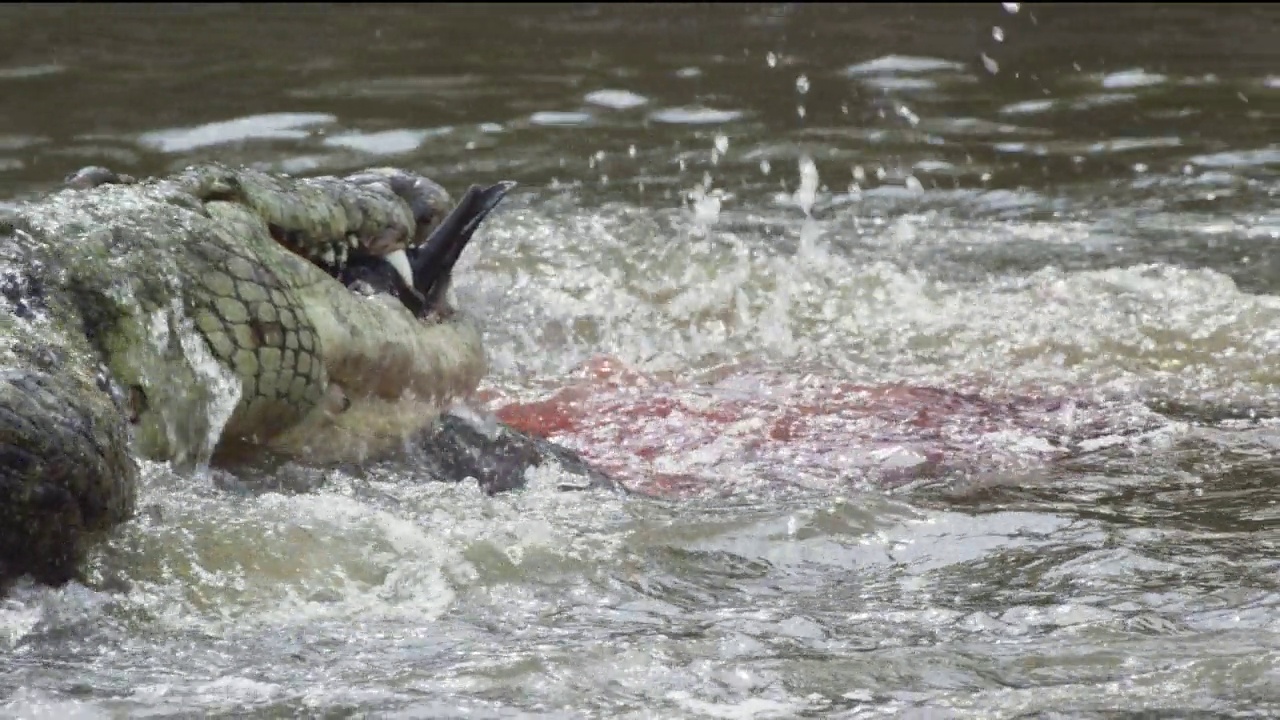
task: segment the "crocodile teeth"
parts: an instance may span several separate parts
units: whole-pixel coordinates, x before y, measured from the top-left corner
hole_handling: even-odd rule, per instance
[[[405,250],[403,249],[398,249],[382,257],[396,270],[396,271],[405,282],[408,287],[414,288],[412,269]]]

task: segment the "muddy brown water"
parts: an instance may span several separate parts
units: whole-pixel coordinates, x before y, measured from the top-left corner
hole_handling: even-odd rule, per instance
[[[520,187],[468,251],[456,282],[459,302],[484,319],[494,367],[477,405],[578,449],[661,500],[556,491],[555,469],[537,473],[526,492],[485,498],[472,485],[432,483],[409,459],[330,477],[319,490],[240,495],[148,465],[141,514],[92,559],[90,584],[51,590],[23,586],[0,602],[0,697],[7,717],[1263,717],[1280,711],[1278,384],[1280,380],[1280,11],[1271,5],[985,5],[290,6],[9,5],[0,14],[0,199],[39,193],[87,163],[146,176],[209,158],[296,173],[343,173],[373,165],[406,166],[459,191],[469,182],[517,179]]]

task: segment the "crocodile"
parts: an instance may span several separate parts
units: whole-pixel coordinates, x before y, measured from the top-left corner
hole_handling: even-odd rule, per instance
[[[403,169],[375,168],[344,177],[298,178],[207,162],[167,176],[141,180],[96,166],[71,174],[62,190],[0,209],[0,577],[29,576],[54,585],[76,577],[87,550],[131,517],[136,503],[141,460],[167,462],[179,470],[231,466],[268,455],[316,465],[367,461],[417,443],[435,469],[477,477],[490,492],[519,486],[522,468],[551,456],[573,465],[573,454],[503,426],[484,430],[445,411],[476,389],[487,368],[477,321],[446,299],[455,261],[479,225],[515,184],[470,187],[456,204],[439,184]],[[585,468],[593,485],[606,481]]]

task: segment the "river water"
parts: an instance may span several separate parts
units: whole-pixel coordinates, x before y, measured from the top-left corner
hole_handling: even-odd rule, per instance
[[[8,717],[841,717],[1258,717],[1280,712],[1280,467],[1280,364],[1280,11],[1271,6],[1046,6],[995,3],[965,6],[71,6],[0,8],[0,198],[47,191],[72,169],[94,163],[145,176],[208,158],[297,173],[343,173],[378,164],[423,171],[458,193],[467,183],[514,179],[521,187],[486,227],[457,274],[458,302],[484,320],[494,370],[473,406],[575,448],[654,498],[560,491],[555,468],[539,469],[526,491],[486,498],[471,484],[434,483],[409,460],[327,475],[319,489],[248,494],[148,465],[139,516],[92,558],[88,582],[53,590],[21,586],[0,602],[0,697]]]

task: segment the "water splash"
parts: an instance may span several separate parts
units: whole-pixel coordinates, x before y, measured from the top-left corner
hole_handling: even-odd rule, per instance
[[[793,195],[793,202],[804,212],[806,216],[810,216],[819,188],[819,177],[817,167],[813,160],[807,156],[803,156],[799,161],[799,169],[800,181],[799,186]]]

